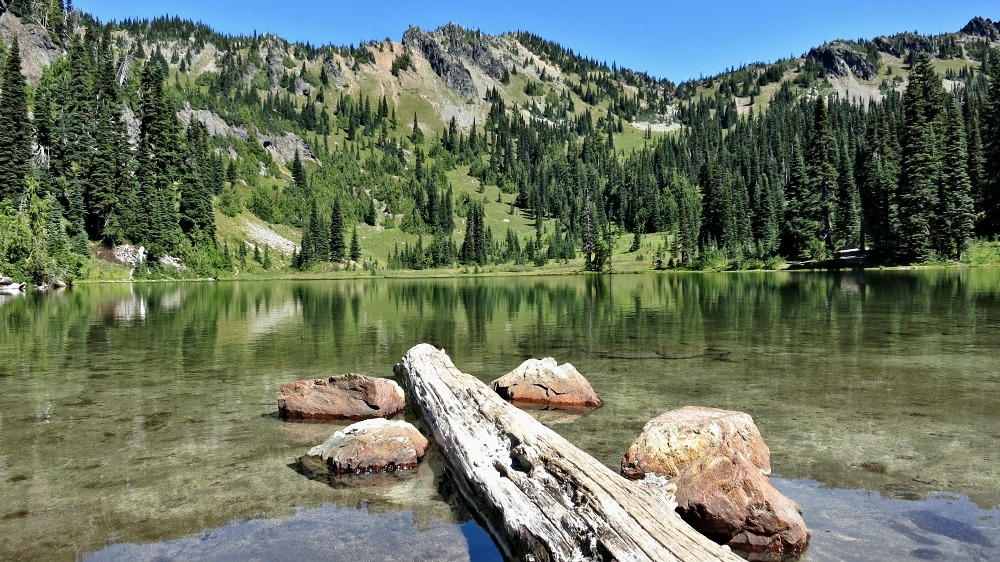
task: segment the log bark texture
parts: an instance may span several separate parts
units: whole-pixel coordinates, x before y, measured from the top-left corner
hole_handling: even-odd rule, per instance
[[[425,343],[413,347],[395,368],[409,392],[409,398],[445,455],[458,488],[469,505],[488,529],[507,559],[540,562],[595,560],[648,561],[742,561],[739,557],[696,532],[674,512],[676,504],[668,488],[654,488],[627,480],[528,415],[507,403],[477,378],[459,371],[445,352]]]

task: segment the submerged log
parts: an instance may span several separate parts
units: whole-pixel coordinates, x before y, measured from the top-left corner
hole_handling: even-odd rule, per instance
[[[667,488],[650,488],[627,480],[506,401],[477,379],[458,370],[445,352],[425,343],[413,347],[396,367],[396,372],[405,382],[412,401],[446,458],[460,492],[496,541],[507,559],[535,561],[605,560],[654,561],[738,561],[742,559],[696,532],[673,511],[676,504]]]

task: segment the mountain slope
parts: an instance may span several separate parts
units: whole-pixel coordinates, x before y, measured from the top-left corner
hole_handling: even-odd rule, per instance
[[[188,135],[195,121],[206,131],[214,171],[202,180],[213,185],[216,210],[239,226],[252,213],[268,223],[284,225],[302,238],[301,248],[275,259],[310,269],[349,259],[328,254],[335,206],[343,216],[348,238],[357,227],[362,248],[358,262],[375,269],[388,265],[418,267],[468,263],[472,254],[493,263],[575,259],[599,269],[622,231],[633,233],[637,261],[686,264],[717,251],[735,260],[798,256],[805,248],[786,243],[796,144],[802,151],[815,139],[814,127],[832,127],[837,144],[823,149],[846,194],[821,193],[829,214],[839,205],[854,205],[847,215],[866,216],[871,186],[864,181],[873,124],[866,108],[884,108],[896,143],[904,142],[902,98],[914,66],[923,55],[965,114],[969,169],[983,223],[985,173],[973,164],[992,130],[978,119],[987,108],[984,78],[1000,42],[1000,25],[977,17],[958,33],[927,37],[907,33],[866,40],[828,42],[795,59],[748,65],[708,78],[677,84],[629,69],[610,67],[526,32],[491,36],[449,24],[431,32],[411,27],[399,42],[384,40],[349,46],[295,44],[274,36],[232,37],[175,17],[102,24],[75,10],[46,27],[38,16],[0,14],[0,35],[7,45],[18,39],[24,74],[44,100],[73,94],[62,85],[75,45],[92,42],[109,51],[132,147],[142,141],[142,99],[136,94],[144,67],[161,69],[168,99]],[[852,233],[833,236],[832,213],[814,234],[829,251],[865,243],[864,226],[842,226]],[[55,181],[50,189],[72,235],[83,228],[73,223],[73,194]],[[245,229],[225,227],[212,255],[223,242],[245,248]],[[819,104],[829,108],[829,123],[809,126],[810,115]],[[43,158],[56,146],[40,137],[36,147]],[[186,179],[174,178],[182,209]],[[754,145],[741,145],[744,135],[766,135]],[[50,165],[41,157],[40,173]]]

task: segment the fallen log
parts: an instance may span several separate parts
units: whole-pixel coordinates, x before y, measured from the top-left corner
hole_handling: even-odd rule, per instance
[[[458,370],[445,352],[425,343],[413,347],[395,368],[409,392],[410,400],[445,455],[458,489],[508,560],[543,561],[611,560],[644,561],[741,561],[739,557],[696,532],[675,513],[676,502],[666,488],[650,488],[627,480],[523,412],[510,405],[479,380]]]

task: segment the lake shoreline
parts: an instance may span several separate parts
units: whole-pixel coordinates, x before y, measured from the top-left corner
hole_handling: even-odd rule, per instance
[[[595,272],[573,267],[516,271],[489,271],[493,266],[486,266],[483,271],[475,272],[462,268],[381,271],[375,274],[362,270],[314,273],[302,272],[289,275],[258,275],[243,277],[219,277],[136,279],[90,279],[73,281],[71,285],[147,283],[230,282],[246,281],[255,282],[278,281],[325,281],[371,279],[438,279],[552,277],[656,274],[667,273],[699,274],[770,273],[815,273],[824,274],[850,272],[919,271],[978,269],[999,268],[1000,264],[934,264],[928,265],[872,266],[848,267],[786,267],[778,269],[717,270],[625,268],[604,272]]]

